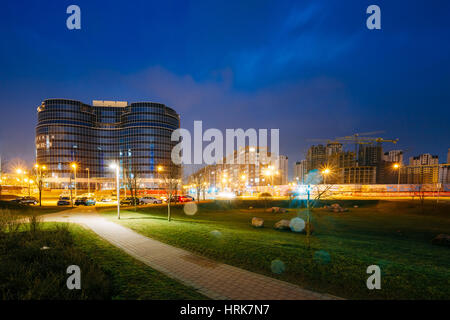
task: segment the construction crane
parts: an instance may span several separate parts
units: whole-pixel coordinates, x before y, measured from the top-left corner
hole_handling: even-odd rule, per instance
[[[308,139],[308,141],[320,141],[324,142],[325,140],[328,144],[337,143],[355,143],[355,151],[358,144],[371,144],[376,143],[380,144],[384,142],[390,142],[396,144],[400,139],[385,139],[381,137],[368,137],[365,135],[370,135],[384,132],[382,131],[373,131],[375,132],[360,133],[356,133],[349,136],[337,137],[333,139]]]
[[[367,135],[373,135],[377,134],[384,133],[384,131],[372,131],[374,132],[356,133],[352,135],[340,137],[335,137],[337,138],[331,140],[323,139],[308,139],[311,141],[325,141],[329,144],[337,143],[348,144],[354,144],[355,150],[354,149],[356,159],[356,163],[358,163],[358,145],[372,145],[374,142],[381,146],[381,143],[386,142],[396,144],[400,139],[385,139],[381,137],[370,137]]]
[[[350,143],[354,143],[355,147],[355,156],[357,153],[358,145],[365,144],[370,144],[377,143],[380,147],[383,142],[389,142],[395,144],[400,140],[398,139],[385,139],[381,137],[368,137],[364,135],[369,135],[378,133],[380,132],[371,132],[369,133],[360,134],[362,133],[356,133],[350,136],[338,137],[334,140],[339,141],[345,141]]]

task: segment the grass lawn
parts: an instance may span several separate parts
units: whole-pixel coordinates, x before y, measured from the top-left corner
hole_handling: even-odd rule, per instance
[[[23,224],[15,231],[0,232],[0,300],[55,299],[61,300],[86,299],[206,299],[192,288],[185,286],[138,261],[100,238],[93,232],[75,224],[39,223],[37,229],[32,232],[29,224]],[[70,265],[78,265],[81,270],[81,290],[68,290],[66,284],[67,277],[66,268]],[[41,250],[45,246],[50,249]]]
[[[220,202],[200,204],[196,215],[186,215],[181,205],[172,208],[173,222],[166,221],[166,208],[155,206],[138,208],[137,212],[124,210],[120,221],[115,220],[115,211],[110,209],[102,211],[108,218],[145,235],[226,263],[297,284],[308,289],[332,294],[346,298],[367,299],[450,299],[450,248],[431,245],[431,239],[439,233],[450,233],[450,204],[441,204],[437,209],[427,203],[424,214],[415,202],[360,201],[360,208],[353,208],[353,202],[348,212],[333,213],[323,209],[314,209],[313,216],[314,233],[311,239],[311,249],[307,248],[305,234],[286,231],[277,231],[272,228],[275,222],[299,216],[305,218],[305,209],[290,209],[288,213],[267,213],[261,208],[249,209],[248,203],[237,205],[224,201]],[[382,272],[382,290],[367,290],[366,283],[368,276],[366,270],[369,265],[379,265]],[[285,269],[280,275],[272,272],[271,263],[278,259],[284,263]],[[250,225],[251,217],[265,218],[265,228],[255,229]]]
[[[62,211],[72,209],[71,207],[46,206],[32,205],[22,205],[8,201],[0,200],[0,210],[2,209],[6,210],[10,210],[10,212],[14,214],[25,215],[41,215],[53,213]]]
[[[182,284],[153,269],[137,260],[100,238],[93,232],[77,225],[70,225],[70,231],[74,236],[75,246],[89,256],[109,277],[113,290],[113,299],[207,299],[193,289]]]

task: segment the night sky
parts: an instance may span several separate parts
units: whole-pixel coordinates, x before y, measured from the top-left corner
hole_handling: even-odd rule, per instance
[[[384,130],[384,138],[400,138],[398,146],[386,144],[386,149],[407,148],[407,156],[428,152],[439,156],[444,163],[450,139],[450,1],[382,1],[376,0],[334,1],[81,1],[70,1],[2,1],[0,5],[0,153],[7,158],[20,157],[32,163],[34,156],[34,133],[36,121],[36,108],[45,98],[68,98],[90,103],[93,99],[162,102],[180,112],[183,127],[192,129],[194,120],[203,120],[203,128],[279,128],[281,140],[280,152],[289,156],[290,171],[294,162],[303,159],[310,139],[329,138],[360,132]],[[371,31],[366,28],[366,7],[374,3],[381,7],[382,30]],[[81,6],[81,30],[67,30],[66,25],[66,7],[72,4]]]

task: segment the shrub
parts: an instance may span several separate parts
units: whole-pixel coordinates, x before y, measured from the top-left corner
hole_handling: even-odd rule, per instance
[[[32,215],[28,217],[29,223],[29,229],[32,234],[36,234],[41,228],[41,221],[40,217],[39,217],[35,215]]]
[[[13,233],[18,231],[21,225],[21,222],[23,217],[16,214],[12,214],[10,210],[6,209],[0,209],[0,233]]]
[[[26,211],[30,210],[30,207],[26,205],[20,204],[14,202],[8,201],[0,200],[0,209],[18,210],[22,211]]]
[[[93,299],[110,299],[112,295],[110,280],[102,269],[89,257],[74,245],[73,237],[68,227],[64,225],[57,225],[51,229],[43,227],[38,218],[30,217],[29,227],[19,232],[0,232],[0,300],[56,299],[60,300]],[[78,265],[81,270],[81,290],[69,290],[65,284],[69,276],[66,272],[68,265]],[[11,222],[6,222],[7,227],[2,230],[9,230]]]

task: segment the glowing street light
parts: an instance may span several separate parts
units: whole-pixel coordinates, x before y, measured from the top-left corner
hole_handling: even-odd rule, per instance
[[[77,186],[76,177],[77,169],[77,165],[76,163],[72,163],[71,166],[74,172],[74,178],[75,194],[75,198],[77,195]],[[43,166],[44,171],[45,170],[45,166]]]
[[[88,193],[90,197],[90,169],[88,168],[84,169],[87,171],[88,179]]]
[[[397,189],[398,193],[400,191],[399,186],[400,182],[401,166],[399,163],[395,163],[393,166],[394,171],[395,170],[398,170],[398,178]]]
[[[34,182],[34,181],[28,178],[26,178],[25,177],[24,182],[28,183],[28,195],[31,196],[31,184],[35,183]]]
[[[328,174],[329,175],[331,171],[329,168],[326,168],[321,171],[323,172],[321,172],[324,178],[324,184],[326,184],[326,179]]]
[[[16,173],[21,176],[25,175],[26,173],[25,171],[20,168],[18,168],[17,170],[16,168]],[[25,180],[27,180],[25,176],[25,178],[21,177],[22,178],[17,178],[17,180],[20,184],[21,188],[23,186],[22,183],[23,182],[28,182]]]
[[[109,167],[114,170],[116,171],[116,184],[117,202],[117,216],[119,220],[120,218],[120,184],[119,180],[120,166],[116,163],[111,163]]]
[[[162,165],[158,165],[156,169],[157,171],[158,187],[159,188],[161,187],[161,183],[162,181],[161,176],[161,172],[165,171],[164,170],[164,167]]]
[[[269,165],[267,169],[265,170],[263,174],[269,178],[270,178],[270,182],[273,189],[273,176],[275,175],[279,175],[279,171],[274,171],[274,166],[270,165]]]

